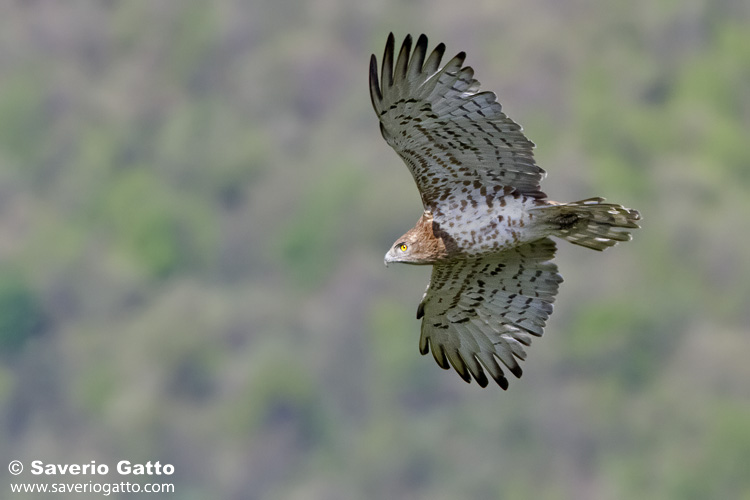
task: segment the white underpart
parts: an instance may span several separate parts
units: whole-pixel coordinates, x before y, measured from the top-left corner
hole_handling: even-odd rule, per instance
[[[546,235],[539,223],[538,215],[531,215],[528,211],[538,207],[535,199],[522,196],[504,195],[501,191],[491,198],[491,204],[488,204],[487,196],[481,194],[480,189],[469,189],[464,193],[458,193],[449,197],[446,205],[440,213],[433,214],[435,222],[454,239],[466,255],[481,255],[500,252],[540,238]]]

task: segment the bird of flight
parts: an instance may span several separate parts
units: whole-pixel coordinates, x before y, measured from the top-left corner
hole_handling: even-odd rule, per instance
[[[387,40],[379,77],[375,55],[371,56],[369,78],[371,99],[385,140],[401,156],[415,180],[425,209],[415,226],[398,239],[385,256],[385,263],[433,265],[431,279],[416,312],[422,320],[419,348],[423,355],[431,350],[436,361],[444,370],[452,366],[467,383],[473,378],[484,388],[489,382],[484,370],[505,390],[509,386],[503,367],[519,378],[522,372],[517,360],[524,360],[533,336],[541,336],[562,279],[552,261],[557,248],[550,235],[599,251],[631,238],[627,229],[638,228],[639,212],[597,198],[562,204],[548,199],[539,186],[546,172],[535,164],[532,151],[534,144],[525,137],[520,126],[505,115],[493,92],[480,91],[472,68],[464,65],[464,51],[440,66],[446,47],[441,43],[427,56],[427,36],[421,35],[412,49],[412,37],[407,35],[394,62],[394,38],[392,33]]]

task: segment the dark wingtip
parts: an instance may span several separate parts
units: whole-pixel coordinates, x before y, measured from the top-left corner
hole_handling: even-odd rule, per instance
[[[456,357],[448,357],[449,362],[465,382],[471,383],[472,378],[468,368],[464,360],[458,353],[454,353]]]
[[[422,70],[428,74],[433,74],[439,69],[440,63],[445,52],[446,48],[444,43],[439,43],[433,50],[427,59],[423,66]],[[425,41],[426,43],[426,36]]]
[[[461,372],[456,369],[456,371],[465,382],[470,384],[472,380],[472,378],[468,371]]]
[[[374,53],[370,59],[370,100],[372,104],[373,109],[377,112],[378,108],[376,101],[379,102],[383,100],[383,94],[380,90],[380,83],[378,80],[378,61]]]
[[[489,382],[484,372],[480,369],[479,373],[473,375],[478,384],[483,388],[487,387],[487,386]]]
[[[493,376],[493,378],[498,385],[499,386],[504,390],[507,390],[509,386],[509,383],[507,379],[501,374],[500,374],[496,377]]]
[[[386,43],[386,48],[389,46],[395,46],[395,37],[393,33],[394,32],[389,32]]]
[[[464,64],[466,57],[466,53],[462,51],[457,54],[447,62],[445,66],[443,67],[443,71],[447,71],[445,70],[449,67],[452,75],[453,72],[458,73],[462,68]],[[481,92],[484,93],[495,95],[490,92]]]
[[[376,57],[373,53],[370,60],[369,81],[371,101],[374,108],[377,112],[378,108],[375,101],[381,102],[383,98],[378,78],[377,63]]]
[[[414,78],[423,71],[424,62],[425,62],[428,40],[425,34],[421,34],[418,39],[413,51],[412,60],[410,61],[408,70],[409,78]]]
[[[429,339],[428,337],[420,336],[419,345],[419,350],[420,354],[425,355],[429,352],[430,348],[429,343]]]
[[[407,34],[401,46],[396,62],[394,72],[394,79],[402,79],[406,78],[412,45],[412,38],[410,34]]]
[[[433,346],[432,351],[433,356],[439,366],[447,371],[450,367],[449,363],[443,347],[439,345],[437,346]]]
[[[395,44],[395,38],[392,32],[388,36],[381,66],[381,86],[384,87],[387,85],[392,87],[393,81],[393,63]]]

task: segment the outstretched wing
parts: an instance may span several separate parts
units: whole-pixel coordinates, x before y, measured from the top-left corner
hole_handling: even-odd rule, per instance
[[[472,377],[484,388],[488,382],[483,366],[503,389],[507,389],[508,383],[498,360],[518,378],[523,373],[516,359],[525,359],[524,346],[530,346],[531,336],[541,336],[562,278],[557,272],[557,266],[551,262],[556,249],[553,240],[545,238],[490,257],[474,260],[461,260],[450,263],[434,265],[430,284],[418,309],[417,318],[423,317],[419,351],[424,355],[431,349],[438,364],[446,370],[452,365],[465,381],[470,382]]]
[[[534,161],[532,150],[535,145],[523,135],[521,127],[503,113],[494,93],[479,91],[479,82],[473,78],[474,70],[470,67],[463,67],[465,53],[461,52],[440,68],[445,46],[440,43],[426,59],[427,37],[420,35],[410,58],[412,42],[411,35],[406,37],[394,65],[394,38],[392,32],[388,38],[382,62],[381,82],[378,78],[376,56],[372,56],[370,66],[370,90],[373,106],[380,120],[382,135],[404,160],[416,181],[425,209],[433,210],[439,207],[453,191],[478,182],[485,186],[509,186],[528,196],[543,197],[539,184],[545,173]]]

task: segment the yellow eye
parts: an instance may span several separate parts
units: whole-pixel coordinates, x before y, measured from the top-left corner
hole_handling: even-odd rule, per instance
[[[399,249],[403,252],[405,252],[408,248],[407,244],[403,243],[399,246]]]

